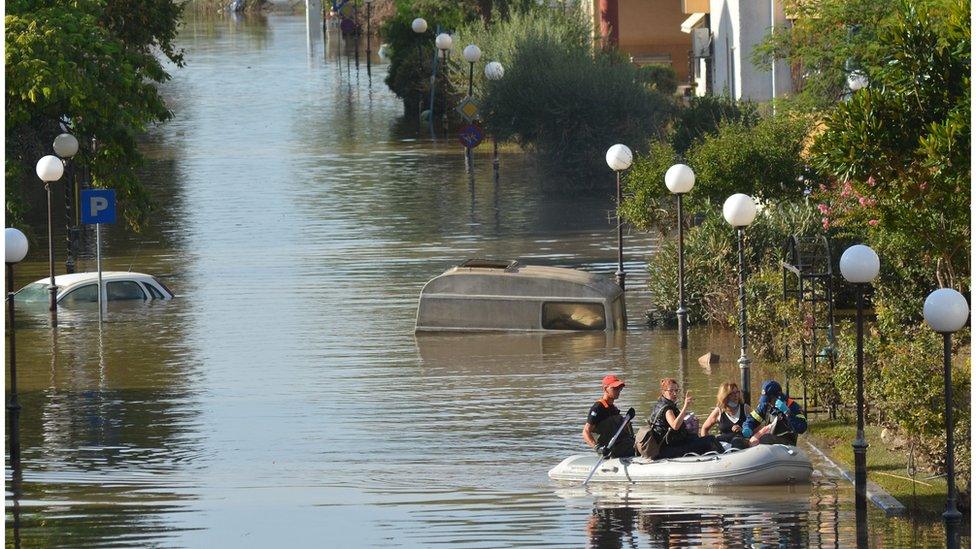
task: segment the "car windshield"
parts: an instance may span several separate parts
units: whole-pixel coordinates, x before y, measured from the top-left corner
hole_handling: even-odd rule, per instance
[[[25,287],[15,293],[15,301],[23,303],[45,303],[50,301],[49,285],[46,283],[36,282]]]

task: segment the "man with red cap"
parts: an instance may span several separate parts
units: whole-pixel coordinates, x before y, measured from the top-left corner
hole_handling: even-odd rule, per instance
[[[587,445],[593,448],[604,457],[631,457],[635,455],[635,437],[629,422],[611,448],[606,448],[612,439],[626,419],[614,404],[625,384],[621,379],[612,374],[604,377],[602,381],[603,395],[590,409],[583,431],[583,438]]]

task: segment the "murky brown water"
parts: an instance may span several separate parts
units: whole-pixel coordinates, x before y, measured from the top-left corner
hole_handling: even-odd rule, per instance
[[[177,118],[147,136],[148,177],[161,207],[154,226],[142,235],[107,229],[105,268],[155,272],[179,297],[170,302],[111,307],[107,323],[99,327],[95,309],[62,310],[60,327],[52,332],[43,313],[19,313],[17,340],[22,412],[23,474],[7,473],[7,546],[462,546],[466,547],[851,546],[854,542],[852,487],[819,474],[811,487],[698,491],[597,488],[588,492],[551,483],[545,472],[568,454],[585,450],[579,434],[587,407],[600,395],[599,378],[612,371],[628,380],[621,404],[649,411],[660,377],[676,377],[699,396],[695,409],[704,414],[719,382],[738,378],[733,334],[694,328],[687,358],[678,353],[674,331],[648,331],[638,324],[648,299],[642,290],[642,264],[656,242],[643,234],[627,237],[630,332],[618,335],[491,335],[414,337],[416,299],[425,281],[467,257],[512,258],[610,273],[615,263],[615,230],[608,220],[612,180],[608,174],[606,195],[573,200],[544,194],[530,157],[504,155],[500,183],[493,185],[486,147],[478,152],[473,183],[466,175],[455,138],[434,140],[400,117],[401,107],[382,82],[385,67],[374,65],[371,77],[334,34],[308,42],[304,17],[274,16],[265,19],[190,21],[181,36],[189,64],[164,88]],[[871,509],[872,544],[888,547],[941,544],[941,527],[886,519]],[[43,241],[17,269],[17,285],[43,277],[47,268]],[[727,359],[708,371],[693,358],[711,349]],[[91,249],[79,267],[95,269]],[[756,382],[767,373],[760,363],[752,375]]]

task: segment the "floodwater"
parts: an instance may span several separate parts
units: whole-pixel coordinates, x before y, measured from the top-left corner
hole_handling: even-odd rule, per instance
[[[544,193],[543,182],[558,186],[523,155],[503,154],[500,181],[494,184],[486,146],[477,150],[473,179],[466,176],[460,147],[454,137],[434,139],[401,116],[401,105],[382,83],[385,68],[376,57],[368,74],[364,57],[333,33],[307,33],[304,16],[272,16],[238,20],[191,20],[180,35],[188,63],[163,89],[177,117],[147,135],[145,177],[160,206],[152,227],[137,235],[115,225],[104,230],[105,268],[156,273],[178,296],[171,302],[113,306],[100,327],[95,309],[63,310],[57,330],[52,330],[43,311],[18,311],[17,352],[21,406],[22,472],[6,472],[6,541],[8,546],[332,546],[564,547],[791,546],[848,547],[855,541],[852,486],[818,469],[812,486],[725,490],[598,488],[587,490],[550,483],[545,472],[567,455],[585,450],[579,431],[604,373],[615,372],[628,381],[620,404],[648,413],[661,377],[676,377],[698,397],[693,409],[706,414],[717,384],[738,377],[734,334],[695,328],[687,357],[678,351],[674,331],[642,328],[644,262],[658,244],[651,235],[626,236],[630,330],[622,334],[413,336],[417,296],[425,281],[468,257],[503,258],[610,273],[616,264],[610,175],[603,194],[575,199]],[[871,508],[872,546],[939,546],[941,526],[889,519]],[[46,241],[40,240],[16,273],[18,286],[46,275]],[[694,358],[710,350],[721,354],[723,362],[705,370]],[[95,269],[91,239],[79,269]],[[754,384],[769,372],[757,363]]]

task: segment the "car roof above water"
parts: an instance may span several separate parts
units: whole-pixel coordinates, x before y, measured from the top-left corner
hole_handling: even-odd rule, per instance
[[[98,280],[98,275],[97,271],[55,275],[55,285],[61,287],[66,287],[86,282],[94,282]],[[102,271],[102,280],[117,279],[148,280],[155,279],[150,275],[138,272],[120,271]],[[47,284],[50,277],[45,277],[34,282],[34,283]]]

